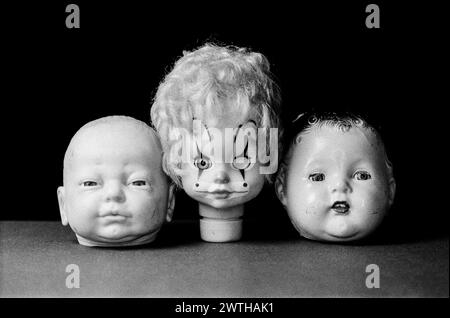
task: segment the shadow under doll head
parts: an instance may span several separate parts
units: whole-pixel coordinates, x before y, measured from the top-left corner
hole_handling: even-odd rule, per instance
[[[153,241],[164,222],[171,220],[174,206],[173,186],[162,170],[161,161],[161,147],[155,132],[146,124],[133,118],[124,116],[109,116],[90,122],[79,129],[70,142],[64,158],[64,186],[59,187],[57,192],[61,216],[63,225],[69,225],[75,233],[80,244],[88,246],[121,246],[140,245]]]
[[[360,239],[372,233],[381,222],[393,202],[396,186],[391,163],[388,159],[383,142],[377,130],[360,116],[348,113],[317,112],[312,114],[302,114],[286,130],[286,152],[283,157],[275,184],[277,195],[287,211],[294,226],[302,236],[315,240],[340,242]]]
[[[189,196],[199,202],[199,211],[202,216],[217,219],[233,219],[242,215],[243,204],[257,196],[263,187],[265,179],[270,181],[271,175],[277,170],[278,160],[278,115],[277,111],[280,101],[279,89],[271,77],[268,60],[262,54],[231,46],[223,47],[208,44],[192,52],[185,52],[159,86],[151,110],[152,123],[160,135],[164,153],[163,158],[164,169],[179,187],[184,189]],[[261,147],[265,155],[270,152],[270,160],[262,160]]]

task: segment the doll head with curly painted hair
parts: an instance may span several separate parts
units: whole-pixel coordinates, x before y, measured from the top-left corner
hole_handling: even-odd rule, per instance
[[[281,202],[285,207],[294,226],[302,236],[315,240],[340,242],[360,239],[372,233],[381,222],[393,202],[396,186],[391,163],[387,156],[384,144],[378,131],[359,115],[349,113],[323,112],[300,115],[286,131],[287,147],[275,183],[276,192]]]
[[[279,89],[272,77],[268,60],[263,54],[250,51],[244,48],[207,44],[191,52],[185,52],[159,86],[151,110],[151,121],[161,139],[164,154],[163,159],[164,169],[177,185],[200,204],[200,213],[207,210],[217,217],[216,212],[229,219],[239,214],[234,207],[241,206],[258,195],[264,184],[276,172],[278,165],[278,132],[280,96]]]

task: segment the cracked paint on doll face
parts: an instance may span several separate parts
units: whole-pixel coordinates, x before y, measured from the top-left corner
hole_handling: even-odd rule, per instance
[[[294,147],[287,172],[282,200],[293,224],[302,236],[312,239],[331,241],[348,241],[361,238],[372,232],[381,222],[392,201],[395,190],[395,182],[388,172],[384,152],[373,132],[363,127],[353,127],[347,131],[343,131],[331,126],[314,127],[309,131],[301,135],[301,141]]]
[[[256,131],[256,125],[252,120],[233,128],[234,135],[226,139],[226,130],[227,126],[225,122],[221,127],[211,127],[204,123],[204,133],[200,134],[201,141],[191,136],[192,160],[183,163],[181,176],[183,187],[187,194],[199,202],[220,209],[227,208],[240,205],[254,198],[261,190],[264,183],[264,175],[259,173],[259,165],[256,161],[256,134],[240,140],[240,133],[247,128]]]

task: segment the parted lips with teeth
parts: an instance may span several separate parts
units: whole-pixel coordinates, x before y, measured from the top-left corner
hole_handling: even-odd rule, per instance
[[[346,213],[349,211],[350,205],[345,201],[337,201],[332,205],[331,209],[338,213]]]

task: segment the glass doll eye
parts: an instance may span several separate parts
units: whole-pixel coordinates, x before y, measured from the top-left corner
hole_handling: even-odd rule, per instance
[[[85,187],[93,187],[98,185],[98,183],[94,181],[84,181],[83,183],[82,181],[82,186]]]
[[[371,179],[371,174],[366,171],[357,171],[354,175],[353,177],[357,180],[367,180]]]
[[[134,186],[140,186],[140,187],[148,185],[146,184],[148,183],[144,180],[135,180],[137,181],[133,181],[131,184]]]
[[[317,182],[324,181],[325,179],[325,175],[322,173],[312,173],[314,174],[310,174],[308,178],[310,181]]]
[[[245,156],[240,156],[242,157],[237,157],[233,160],[232,165],[233,168],[237,170],[243,170],[247,169],[250,165],[251,163],[250,159]]]
[[[212,163],[210,159],[208,158],[202,157],[198,157],[194,159],[194,164],[198,169],[202,170],[209,169],[212,165]]]

